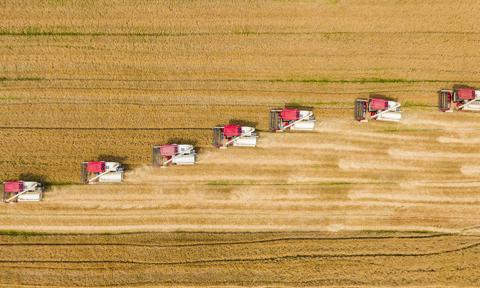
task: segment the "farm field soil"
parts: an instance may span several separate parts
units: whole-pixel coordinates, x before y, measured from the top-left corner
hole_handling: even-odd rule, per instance
[[[480,228],[480,197],[478,193],[480,115],[472,113],[439,113],[436,108],[436,90],[458,83],[478,86],[480,29],[475,20],[480,11],[476,1],[338,1],[223,1],[221,5],[216,1],[91,1],[0,1],[0,179],[37,179],[52,183],[42,203],[0,204],[0,229],[52,234],[3,233],[0,237],[0,284],[68,286],[137,285],[283,285],[290,286],[349,285],[445,285],[480,286],[476,266]],[[268,110],[288,103],[313,106],[319,123],[313,133],[267,133]],[[377,93],[397,98],[403,105],[402,123],[357,123],[353,121],[353,99]],[[210,147],[211,127],[232,121],[256,126],[260,131],[259,148],[216,150]],[[157,169],[150,168],[151,146],[168,142],[195,143],[200,152],[198,166]],[[78,186],[81,160],[119,160],[128,167],[125,184]]]

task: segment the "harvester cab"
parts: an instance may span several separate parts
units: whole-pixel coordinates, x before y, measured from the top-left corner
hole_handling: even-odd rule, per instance
[[[256,129],[252,127],[251,127],[232,124],[221,127],[213,127],[213,145],[218,148],[226,148],[229,146],[252,147],[256,147],[257,139]]]
[[[375,98],[365,99],[357,98],[355,101],[354,113],[354,117],[356,121],[363,122],[368,122],[368,118],[374,120],[395,122],[399,122],[401,119],[401,112],[400,108],[401,104],[399,102],[391,100],[379,98]]]
[[[154,145],[152,151],[152,162],[153,166],[158,166],[163,168],[172,165],[192,165],[196,163],[196,153],[193,145],[185,144],[166,144],[164,145]]]
[[[11,202],[38,201],[42,201],[43,195],[44,187],[42,183],[30,181],[12,180],[14,181],[7,181],[3,182],[3,201],[7,203]]]
[[[480,90],[475,90],[474,88],[466,87],[459,88],[455,88],[452,90],[439,90],[439,101],[438,106],[440,111],[445,112],[453,112],[454,109],[458,111],[480,111]]]
[[[92,162],[83,162],[81,165],[81,182],[85,184],[91,184],[95,182],[113,183],[118,182],[123,182],[123,177],[124,171],[122,165],[117,162],[94,161]]]
[[[289,108],[287,107],[282,109],[272,109],[270,112],[270,131],[275,132],[282,132],[287,130],[287,129],[291,130],[310,131],[314,130],[316,121],[312,108],[305,107],[300,109],[296,108]]]

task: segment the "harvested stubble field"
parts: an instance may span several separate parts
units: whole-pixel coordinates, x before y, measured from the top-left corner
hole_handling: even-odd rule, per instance
[[[80,161],[102,158],[122,161],[130,168],[124,185],[51,186],[43,202],[0,206],[0,229],[64,234],[1,235],[0,284],[87,286],[116,285],[421,285],[480,285],[476,267],[480,221],[479,171],[480,115],[463,113],[440,114],[436,109],[436,90],[457,83],[478,85],[480,29],[476,20],[480,6],[474,1],[327,1],[35,1],[0,1],[0,178],[39,178],[54,184],[78,183]],[[313,106],[319,121],[315,133],[268,134],[268,109],[290,103]],[[352,118],[352,99],[378,93],[398,98],[403,104],[404,118],[401,123],[355,123]],[[212,126],[233,121],[256,124],[261,133],[258,148],[220,151],[209,148]],[[195,143],[200,149],[199,166],[156,170],[149,167],[151,145],[172,141]],[[87,235],[70,233],[142,232],[151,233],[104,235]]]
[[[480,240],[478,236],[463,236],[447,234],[391,233],[380,232],[352,233],[284,232],[280,233],[139,233],[108,235],[97,234],[89,235],[34,235],[0,236],[2,254],[0,275],[4,286],[11,287],[15,284],[27,286],[47,282],[52,287],[77,285],[98,287],[109,286],[134,287],[147,285],[152,287],[177,285],[190,286],[218,286],[228,284],[232,286],[266,286],[275,287],[287,285],[316,287],[322,285],[362,286],[375,285],[382,286],[405,285],[429,286],[434,283],[455,283],[462,286],[478,286],[478,254],[480,250]]]

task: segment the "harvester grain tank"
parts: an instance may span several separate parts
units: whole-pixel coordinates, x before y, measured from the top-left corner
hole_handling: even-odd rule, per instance
[[[41,201],[43,197],[44,187],[42,183],[30,181],[14,180],[10,180],[12,181],[7,181],[3,182],[3,201],[8,203],[12,202]]]
[[[302,107],[304,108],[289,108],[288,107],[281,109],[272,109],[270,112],[270,130],[273,132],[282,132],[288,130],[310,131],[314,130],[316,121],[312,108]]]
[[[440,111],[445,112],[453,112],[454,110],[461,111],[480,111],[480,90],[476,90],[470,87],[457,87],[452,90],[448,90],[444,89],[439,91],[439,97],[438,106]]]
[[[102,182],[109,183],[122,182],[124,171],[121,163],[116,162],[94,161],[89,162],[83,162],[81,165],[81,182],[85,184],[91,184],[95,182]]]
[[[250,147],[255,147],[257,142],[257,138],[256,129],[252,127],[246,126],[242,126],[233,124],[229,124],[221,127],[213,127],[213,145],[218,148],[225,148],[229,146]]]
[[[163,145],[154,145],[152,151],[152,162],[153,166],[166,167],[170,165],[192,165],[196,163],[196,152],[193,145],[185,144],[167,144]]]
[[[366,99],[358,98],[355,101],[354,116],[355,120],[362,122],[368,122],[368,119],[374,120],[395,122],[399,122],[401,119],[401,112],[400,108],[401,104],[399,102],[387,99],[379,98],[373,98]]]

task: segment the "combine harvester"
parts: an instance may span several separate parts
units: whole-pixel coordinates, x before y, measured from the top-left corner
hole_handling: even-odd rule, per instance
[[[256,147],[257,139],[256,129],[252,127],[231,124],[221,127],[213,127],[213,145],[218,148],[222,148],[224,149],[229,146],[252,147]]]
[[[44,189],[43,184],[38,182],[26,181],[17,180],[13,181],[9,181],[3,182],[3,201],[7,203],[12,202],[37,201],[41,201],[43,197],[43,193]]]
[[[371,97],[373,98],[367,99],[358,98],[355,100],[354,117],[356,121],[363,122],[368,122],[367,115],[368,114],[370,119],[374,120],[395,122],[399,122],[401,119],[401,112],[400,108],[401,104],[396,101],[386,99]]]
[[[165,145],[157,145],[153,146],[152,153],[152,162],[153,166],[164,168],[170,165],[192,165],[196,163],[196,153],[193,145],[185,144],[167,144]]]
[[[102,182],[109,183],[122,182],[124,173],[122,165],[120,163],[116,162],[94,161],[96,162],[83,162],[81,165],[81,182],[84,184],[91,184],[95,182]]]
[[[270,112],[270,130],[273,132],[283,132],[287,130],[312,131],[315,127],[315,122],[316,122],[314,114],[311,108],[303,107],[305,108],[289,108],[288,107],[281,109],[272,109]]]
[[[454,87],[454,90],[439,90],[439,101],[438,106],[440,111],[445,112],[453,112],[454,110],[461,111],[480,111],[480,90],[476,90],[470,87]]]

